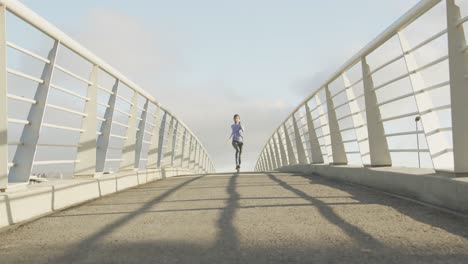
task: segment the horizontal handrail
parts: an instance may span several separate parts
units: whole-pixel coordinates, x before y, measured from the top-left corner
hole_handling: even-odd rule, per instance
[[[41,56],[34,53],[33,52],[21,47],[8,41],[6,43],[7,46],[12,48],[14,49],[38,60],[44,62],[48,64],[50,63],[50,60],[47,59]]]

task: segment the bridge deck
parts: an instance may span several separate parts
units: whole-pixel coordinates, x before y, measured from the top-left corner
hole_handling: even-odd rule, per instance
[[[326,180],[322,178],[288,174],[245,174],[240,175],[226,174],[171,178],[137,187],[50,215],[16,229],[0,234],[0,263],[343,263],[465,263],[468,259],[468,220],[417,204],[358,187]]]

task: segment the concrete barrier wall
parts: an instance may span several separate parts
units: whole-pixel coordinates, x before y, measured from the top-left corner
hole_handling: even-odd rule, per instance
[[[468,214],[468,177],[449,177],[431,170],[427,169],[399,168],[395,167],[379,167],[375,168],[346,166],[326,165],[297,165],[280,168],[279,171],[284,172],[291,172],[307,174],[316,174],[328,178],[357,184],[381,190],[386,192],[403,196],[427,203]]]
[[[97,178],[62,180],[52,181],[20,187],[17,189],[10,189],[5,193],[0,193],[0,228],[39,217],[46,214],[110,194],[136,186],[165,178],[183,175],[195,174],[195,172],[186,169],[168,168],[164,168],[161,170],[131,171],[105,175]]]

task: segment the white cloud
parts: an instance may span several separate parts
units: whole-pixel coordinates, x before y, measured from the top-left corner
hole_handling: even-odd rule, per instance
[[[247,95],[239,93],[230,83],[215,78],[204,82],[196,82],[180,81],[189,70],[183,62],[184,56],[183,51],[175,45],[181,37],[171,33],[157,31],[157,26],[151,28],[139,21],[127,15],[106,9],[107,10],[93,10],[85,19],[85,23],[78,35],[77,39],[85,46],[134,81],[152,93],[158,101],[186,123],[202,142],[213,159],[218,171],[228,171],[233,170],[234,158],[234,151],[231,145],[226,143],[229,134],[233,114],[239,113],[247,130],[243,158],[243,170],[252,170],[254,166],[259,153],[269,135],[282,119],[291,111],[293,106],[282,100],[271,101],[258,98],[251,98]]]

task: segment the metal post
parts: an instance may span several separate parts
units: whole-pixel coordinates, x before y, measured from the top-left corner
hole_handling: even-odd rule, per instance
[[[159,118],[159,113],[160,109],[161,108],[157,107],[155,108],[155,112],[153,115],[153,127],[151,132],[152,134],[150,138],[150,144],[148,149],[147,162],[147,169],[153,169],[158,168],[158,164],[159,140],[160,133],[159,131],[161,126],[160,122],[158,126]]]
[[[420,158],[420,148],[419,141],[418,124],[419,119],[420,121],[420,116],[418,116],[415,118],[416,134],[417,149],[418,161],[418,165],[419,169],[421,167]]]
[[[364,164],[364,158],[367,154],[368,146],[366,146],[367,140],[368,135],[363,115],[365,109],[361,110],[359,105],[356,99],[356,96],[352,87],[351,88],[351,83],[347,76],[346,72],[343,72],[342,75],[343,82],[348,105],[350,110],[350,114],[352,114],[352,118],[354,131],[357,142],[358,147],[361,158],[361,163]],[[363,76],[363,82],[365,82],[365,76]],[[372,78],[369,75],[368,78]]]
[[[189,163],[188,167],[189,169],[193,169],[194,167],[195,159],[194,161],[195,149],[195,141],[193,135],[190,134],[190,138],[189,153]]]
[[[145,133],[146,125],[147,121],[148,109],[149,100],[147,98],[141,114],[141,119],[139,124],[137,133],[136,137],[136,141],[135,162],[135,169],[139,170],[140,166],[142,150],[143,145],[143,141]]]
[[[271,156],[271,153],[269,144],[268,142],[265,148],[266,155],[267,157],[268,167],[268,171],[272,171],[274,170],[273,159]]]
[[[261,153],[259,159],[259,163],[257,167],[257,171],[263,171],[264,169],[264,160],[263,153]]]
[[[184,168],[185,155],[187,140],[187,129],[184,128],[183,136],[182,141],[182,148],[180,156],[181,156],[181,160],[180,167],[183,168]]]
[[[8,160],[8,100],[7,95],[8,91],[7,86],[7,71],[6,44],[6,9],[4,5],[0,5],[0,191],[4,191],[8,185],[8,167],[9,169]]]
[[[29,182],[35,156],[41,128],[48,98],[51,81],[52,80],[59,46],[60,45],[59,41],[55,41],[54,45],[48,56],[50,63],[45,65],[41,77],[43,83],[38,85],[34,99],[36,103],[32,104],[27,119],[30,125],[25,125],[20,139],[21,143],[17,148],[13,161],[14,166],[10,169],[9,176],[10,182]]]
[[[207,172],[207,170],[206,163],[208,159],[207,160],[207,156],[206,152],[204,152],[203,159],[203,171],[206,172]]]
[[[94,65],[91,73],[90,80],[91,84],[88,85],[87,97],[90,99],[86,101],[84,109],[86,116],[82,120],[82,129],[84,132],[80,134],[79,145],[77,149],[77,159],[81,161],[75,164],[75,176],[82,177],[93,177],[96,175],[97,141],[97,104],[98,76],[99,66]]]
[[[272,160],[273,169],[277,169],[279,166],[279,165],[276,158],[274,151],[274,147],[272,145],[274,144],[273,139],[273,137],[272,137],[269,142],[270,155]]]
[[[310,110],[310,109],[307,103],[305,103],[307,121],[309,138],[311,153],[311,163],[314,164],[320,163],[324,163],[323,157],[320,146],[315,129],[315,128]]]
[[[468,155],[468,141],[466,137],[468,134],[468,118],[467,120],[468,106],[467,102],[468,94],[468,81],[467,77],[468,67],[468,58],[467,49],[463,24],[458,24],[461,19],[460,8],[456,5],[454,0],[447,0],[447,30],[450,81],[450,87],[452,126],[452,132],[453,146],[454,172],[461,176],[468,173],[468,162],[466,162]]]
[[[174,167],[174,162],[176,158],[176,152],[177,142],[179,138],[178,134],[179,130],[179,123],[176,119],[175,121],[174,128],[172,135],[172,152],[170,158],[170,166],[173,167]]]
[[[265,167],[265,171],[269,171],[269,163],[268,156],[266,150],[266,145],[262,152],[264,157],[264,161],[265,163],[264,162]]]
[[[259,171],[259,169],[262,163],[262,152],[259,156],[259,158],[258,158],[256,167],[255,171]]]
[[[200,172],[201,166],[201,158],[202,150],[201,146],[199,142],[196,143],[198,143],[197,160],[196,165],[197,163],[197,171]]]
[[[201,147],[200,145],[199,152],[199,172],[203,172],[203,156],[204,152],[202,148]]]
[[[430,95],[422,89],[428,88],[427,87],[421,73],[413,70],[420,68],[419,67],[414,56],[410,51],[411,47],[407,41],[403,33],[400,31],[398,35],[402,51],[404,55],[406,68],[408,73],[411,73],[409,78],[414,97],[419,114],[421,117],[422,130],[424,131],[427,145],[429,149],[432,161],[435,169],[442,167],[446,168],[445,156],[443,159],[445,151],[450,149],[448,140],[443,133],[440,133],[441,123],[436,112],[432,111],[421,113],[427,110],[435,108]],[[453,153],[446,153],[446,155],[450,155]],[[454,157],[450,157],[451,160]]]
[[[285,134],[286,147],[288,155],[289,164],[287,165],[297,165],[297,160],[295,156],[294,152],[287,127],[286,128],[286,123],[283,123],[283,127]]]
[[[347,159],[342,138],[337,119],[333,101],[328,87],[325,87],[327,101],[328,121],[330,131],[330,135],[332,152],[333,162],[330,164],[338,165],[342,165],[347,164]]]
[[[97,140],[96,168],[96,172],[100,173],[104,171],[108,149],[109,144],[113,118],[115,111],[115,107],[117,96],[119,84],[119,80],[117,78],[112,89],[112,93],[109,98],[108,103],[108,107],[105,112],[104,117],[105,121],[102,122],[100,133]]]
[[[164,143],[163,148],[164,153],[162,162],[161,167],[164,167],[170,164],[171,160],[172,160],[173,146],[172,142],[173,142],[174,121],[174,119],[171,115],[171,120],[169,123],[169,125],[168,130],[166,135],[166,139]]]
[[[265,154],[263,151],[262,154],[260,164],[258,170],[261,171],[265,171]]]
[[[199,151],[199,146],[198,141],[195,141],[194,152],[194,171],[198,171],[198,167],[199,165],[198,161]]]
[[[203,150],[202,155],[202,161],[201,165],[202,163],[201,168],[202,172],[206,172],[205,169],[206,154]]]
[[[279,132],[280,129],[279,128],[276,132],[277,140],[275,140],[275,136],[273,134],[273,146],[275,147],[276,167],[276,168],[280,168],[288,165],[288,160],[286,157],[286,151],[284,150],[284,146],[283,141]],[[280,158],[280,154],[281,152],[281,156]]]
[[[190,169],[191,167],[192,148],[193,138],[191,134],[189,132],[188,134],[189,139],[188,142],[188,148],[187,146],[188,151],[187,164],[187,168]]]
[[[202,164],[203,160],[203,154],[204,152],[202,147],[200,145],[200,149],[199,147],[200,151],[199,162],[199,171],[202,172],[203,166],[203,162]]]
[[[180,159],[179,163],[181,168],[183,167],[184,163],[184,156],[186,141],[186,129],[183,125],[182,128],[181,126],[182,130],[180,133],[180,143],[179,150],[178,159]]]
[[[380,109],[374,89],[374,86],[369,66],[366,61],[365,57],[361,58],[364,91],[367,123],[369,145],[370,161],[370,166],[391,166],[391,158],[383,125],[381,118]]]
[[[158,145],[158,151],[157,164],[157,168],[161,168],[162,163],[164,156],[164,150],[165,144],[164,142],[166,139],[165,129],[167,120],[167,112],[164,112],[163,119],[162,117],[159,130]]]
[[[328,118],[328,114],[326,110],[326,103],[324,104],[321,99],[319,94],[314,95],[312,99],[313,101],[314,99],[317,106],[316,108],[318,112],[318,116],[317,119],[319,123],[319,125],[318,130],[321,131],[321,136],[323,140],[324,145],[319,147],[324,147],[326,153],[322,153],[322,159],[325,155],[327,158],[327,162],[330,162],[330,157],[332,157],[331,152],[332,152],[331,143],[330,128]],[[325,89],[323,89],[324,91],[323,93],[326,95]]]
[[[293,121],[293,125],[295,136],[296,146],[298,158],[298,163],[301,164],[307,164],[308,162],[306,156],[304,146],[301,137],[299,129],[297,124],[297,120],[295,116],[295,113],[292,114]]]
[[[128,123],[128,127],[126,133],[126,137],[123,148],[122,153],[122,160],[120,166],[120,170],[135,170],[136,137],[137,129],[136,125],[137,121],[137,116],[136,118],[137,113],[138,93],[135,91],[132,98],[132,104],[130,108],[130,114]]]
[[[209,158],[207,152],[205,152],[205,160],[204,164],[205,172],[208,172],[208,164]]]

